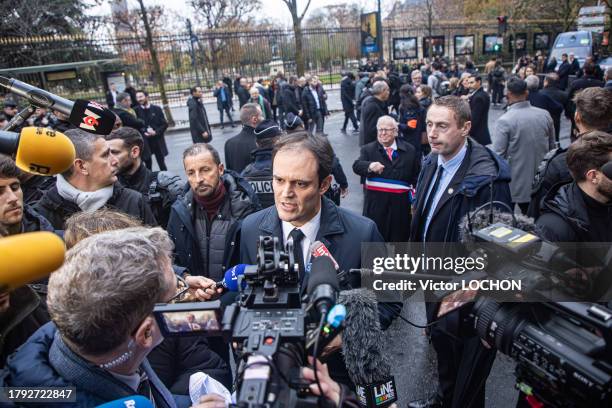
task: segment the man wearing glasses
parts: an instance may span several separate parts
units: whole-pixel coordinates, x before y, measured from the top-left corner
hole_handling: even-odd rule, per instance
[[[353,167],[354,172],[362,177],[365,187],[365,193],[363,215],[374,221],[386,242],[403,242],[408,241],[410,234],[411,213],[410,209],[415,185],[420,169],[420,161],[413,146],[402,138],[397,138],[398,132],[398,124],[391,116],[381,116],[377,122],[377,140],[362,146],[359,158],[354,162]]]
[[[172,243],[163,229],[138,227],[96,234],[80,242],[67,253],[64,265],[50,276],[48,290],[48,307],[52,320],[40,329],[9,359],[6,370],[0,378],[0,386],[21,387],[33,384],[42,387],[76,388],[74,407],[90,407],[137,394],[149,399],[156,408],[188,407],[192,405],[189,396],[172,396],[152,369],[145,357],[164,339],[152,313],[155,303],[174,301],[177,296],[176,276],[171,265]],[[210,395],[203,398],[197,408],[217,407],[223,400],[217,396]],[[92,265],[90,270],[84,271],[85,265]]]

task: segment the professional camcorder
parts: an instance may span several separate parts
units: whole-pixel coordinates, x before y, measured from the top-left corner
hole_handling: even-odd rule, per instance
[[[307,297],[303,299],[300,284],[300,271],[293,257],[292,242],[288,243],[287,251],[283,250],[281,242],[275,237],[260,237],[258,245],[257,265],[242,266],[244,271],[235,277],[241,290],[237,302],[226,307],[222,314],[220,301],[211,302],[157,305],[154,314],[164,334],[168,336],[187,335],[223,336],[225,340],[238,344],[236,351],[240,360],[236,377],[237,403],[232,406],[241,408],[272,407],[297,407],[334,406],[331,402],[313,395],[309,389],[310,383],[301,379],[301,368],[307,365],[307,355],[318,356],[320,352],[341,330],[346,311],[343,305],[335,305],[338,285],[333,261],[327,257],[313,258],[308,282]]]

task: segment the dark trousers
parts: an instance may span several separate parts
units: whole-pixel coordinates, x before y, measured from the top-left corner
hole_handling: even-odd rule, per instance
[[[444,408],[485,408],[485,384],[495,359],[496,349],[486,349],[478,336],[468,337],[461,337],[459,328],[462,323],[461,310],[457,310],[442,317],[431,329],[431,340],[437,355],[439,385],[438,392],[442,398]],[[427,302],[428,317],[433,314],[431,309],[437,309],[437,304]]]
[[[315,126],[316,128],[316,133],[323,133],[324,121],[323,115],[320,111],[316,111],[316,113],[312,118],[311,116],[311,121],[309,124],[308,129],[309,133],[314,134],[315,132]]]
[[[224,109],[219,110],[220,116],[220,122],[222,127],[224,124],[224,110],[227,114],[228,119],[229,117],[229,121],[233,126],[233,121],[230,110],[230,106],[228,105],[226,105],[222,108]]]
[[[352,124],[354,129],[356,130],[358,129],[358,125],[357,120],[355,116],[354,110],[350,109],[352,110],[346,111],[345,109],[344,113],[345,117],[343,126],[342,127],[343,130],[346,130],[347,125],[349,120],[350,120]]]
[[[526,215],[528,211],[528,208],[530,203],[528,202],[526,203],[512,203],[513,211],[515,205],[518,205],[522,213]]]
[[[161,151],[154,151],[153,154],[154,155],[160,171],[167,171],[167,167],[165,163],[165,158]],[[151,163],[152,165],[152,160]]]
[[[503,96],[503,92],[504,86],[501,84],[495,83],[493,86],[492,99],[492,103],[497,104],[502,102]]]

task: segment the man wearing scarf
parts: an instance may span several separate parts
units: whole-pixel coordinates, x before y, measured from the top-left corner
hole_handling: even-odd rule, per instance
[[[118,162],[115,156],[111,154],[109,145],[101,135],[96,135],[77,129],[71,129],[65,133],[70,139],[75,147],[76,155],[72,168],[57,176],[56,185],[52,188],[47,190],[35,207],[38,212],[50,221],[54,228],[60,230],[64,229],[64,221],[74,213],[82,211],[94,211],[104,207],[110,208],[122,211],[139,219],[146,225],[158,225],[149,206],[142,195],[138,192],[125,188],[118,183],[116,174]]]

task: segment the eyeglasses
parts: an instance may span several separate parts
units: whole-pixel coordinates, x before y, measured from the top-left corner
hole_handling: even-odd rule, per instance
[[[185,280],[185,279],[178,275],[176,275],[176,288],[177,292],[173,297],[169,299],[166,303],[173,303],[180,302],[180,301],[183,296],[189,289],[189,285]]]
[[[391,133],[397,130],[394,128],[377,128],[377,131],[383,133]]]

